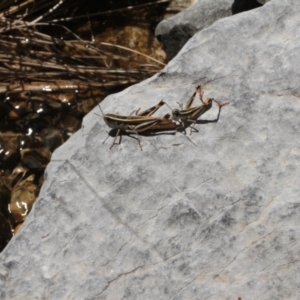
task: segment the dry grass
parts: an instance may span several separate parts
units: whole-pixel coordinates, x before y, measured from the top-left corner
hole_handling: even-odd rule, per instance
[[[84,1],[59,0],[33,0],[19,1],[16,6],[14,0],[5,0],[0,5],[0,37],[1,41],[0,56],[0,93],[7,89],[7,85],[24,84],[28,87],[33,82],[68,82],[74,85],[87,84],[91,87],[111,87],[132,84],[152,75],[163,67],[163,63],[133,49],[107,43],[96,43],[92,41],[82,39],[75,31],[78,26],[84,22],[92,25],[94,14],[88,13],[82,15],[78,14],[78,9],[84,5]],[[102,11],[98,10],[94,15],[101,16],[109,16],[114,17],[114,13],[126,12],[131,9],[124,7]],[[149,1],[151,3],[136,5],[137,9],[144,9],[153,5],[163,4],[169,1]],[[134,68],[125,68],[127,61],[135,62]]]

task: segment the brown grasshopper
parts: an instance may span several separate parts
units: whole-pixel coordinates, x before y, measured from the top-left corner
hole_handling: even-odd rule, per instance
[[[113,114],[103,114],[101,107],[100,108],[105,122],[110,128],[117,129],[116,135],[110,149],[115,145],[116,138],[119,136],[121,131],[128,133],[135,133],[138,137],[138,133],[149,131],[153,131],[172,130],[176,129],[177,125],[174,121],[170,119],[170,114],[166,114],[165,116],[161,117],[152,117],[153,114],[161,107],[166,103],[162,100],[156,105],[134,116],[132,114],[134,111],[128,116],[125,116]],[[142,147],[139,138],[137,137],[138,143],[142,151]],[[138,110],[135,112],[138,113]]]
[[[229,103],[223,103],[214,99],[215,98],[208,98],[205,100],[202,99],[204,92],[201,91],[201,86],[197,86],[195,91],[191,97],[188,101],[184,110],[181,104],[179,104],[181,108],[182,109],[176,109],[172,110],[172,119],[180,122],[180,128],[186,128],[189,124],[190,123],[196,123],[198,118],[212,107],[212,102],[215,101],[221,110],[221,107],[228,104]],[[202,103],[199,106],[191,107],[195,97],[196,93],[199,93],[199,97]],[[191,125],[191,129],[192,131],[192,127]]]

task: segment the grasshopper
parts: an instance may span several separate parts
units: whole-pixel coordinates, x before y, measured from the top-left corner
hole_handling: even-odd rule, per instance
[[[152,117],[153,114],[161,107],[166,103],[162,100],[156,105],[138,114],[137,114],[139,110],[136,111],[136,115],[132,116],[133,111],[129,116],[125,116],[113,114],[103,114],[101,107],[100,108],[105,122],[110,128],[117,129],[116,135],[110,149],[115,145],[116,138],[119,136],[121,131],[128,133],[135,133],[138,137],[138,133],[149,131],[153,131],[172,130],[176,129],[177,125],[174,121],[170,119],[170,114],[166,114],[165,116],[161,117]],[[137,138],[141,151],[142,147],[139,138]]]
[[[197,86],[195,91],[191,97],[188,101],[184,110],[181,104],[179,104],[181,108],[182,109],[176,109],[172,110],[172,119],[175,121],[179,121],[181,126],[179,127],[181,128],[185,128],[187,127],[189,123],[196,123],[198,118],[212,107],[212,102],[215,101],[219,107],[220,110],[222,106],[229,104],[227,103],[223,103],[214,99],[215,98],[208,98],[205,100],[202,99],[204,92],[201,91],[201,86]],[[195,96],[198,92],[199,96],[199,97],[202,103],[199,106],[191,107],[194,100]],[[192,127],[191,125],[191,129],[192,131]]]

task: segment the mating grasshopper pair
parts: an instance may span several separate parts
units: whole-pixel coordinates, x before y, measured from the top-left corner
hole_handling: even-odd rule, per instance
[[[162,117],[152,117],[153,114],[161,107],[166,103],[162,100],[156,105],[144,111],[139,113],[136,110],[136,115],[132,117],[132,113],[128,116],[123,116],[112,114],[103,114],[103,118],[105,122],[110,128],[117,129],[116,135],[110,149],[115,145],[115,140],[120,135],[120,131],[124,131],[129,134],[134,132],[138,137],[138,134],[147,131],[153,131],[172,130],[176,129],[177,124],[169,118],[172,117],[168,114]],[[137,137],[138,143],[142,151],[142,147],[139,138]]]
[[[186,128],[191,123],[195,124],[198,118],[212,107],[212,102],[215,101],[220,108],[228,103],[222,103],[211,98],[209,98],[203,101],[203,93],[200,86],[197,86],[196,90],[187,103],[185,109],[183,109],[181,104],[181,109],[176,109],[172,110],[172,118],[169,113],[162,117],[151,117],[155,112],[166,103],[162,100],[156,105],[140,113],[136,110],[136,115],[132,117],[132,113],[128,116],[123,116],[112,114],[103,114],[103,118],[105,122],[110,128],[117,129],[116,135],[110,149],[115,145],[115,142],[121,131],[123,131],[129,134],[134,133],[138,136],[139,133],[150,131],[176,130]],[[195,96],[198,91],[201,102],[199,106],[192,107]],[[139,138],[137,137],[141,151],[142,147]],[[179,125],[174,121],[177,121],[181,124]]]

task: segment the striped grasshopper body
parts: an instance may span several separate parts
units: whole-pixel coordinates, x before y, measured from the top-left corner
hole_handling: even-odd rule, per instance
[[[185,109],[183,109],[181,104],[181,109],[176,109],[172,110],[172,119],[175,121],[179,121],[181,126],[180,128],[186,128],[189,124],[190,123],[196,123],[198,118],[212,107],[212,104],[214,100],[220,108],[229,103],[222,103],[212,98],[208,98],[205,100],[202,99],[204,93],[201,90],[201,86],[197,86],[195,91],[187,103]],[[202,103],[199,106],[191,107],[194,100],[195,96],[199,92],[199,96]]]
[[[113,114],[103,114],[103,118],[105,122],[110,128],[117,129],[116,135],[110,149],[115,145],[116,138],[120,135],[120,131],[123,131],[129,134],[132,133],[136,134],[147,131],[153,131],[172,130],[176,129],[177,125],[174,121],[170,119],[170,114],[166,114],[165,116],[161,117],[151,117],[159,108],[165,104],[165,101],[160,101],[158,104],[134,116],[133,117],[131,113],[129,116],[124,116]],[[141,151],[142,147],[139,138],[137,137]]]

